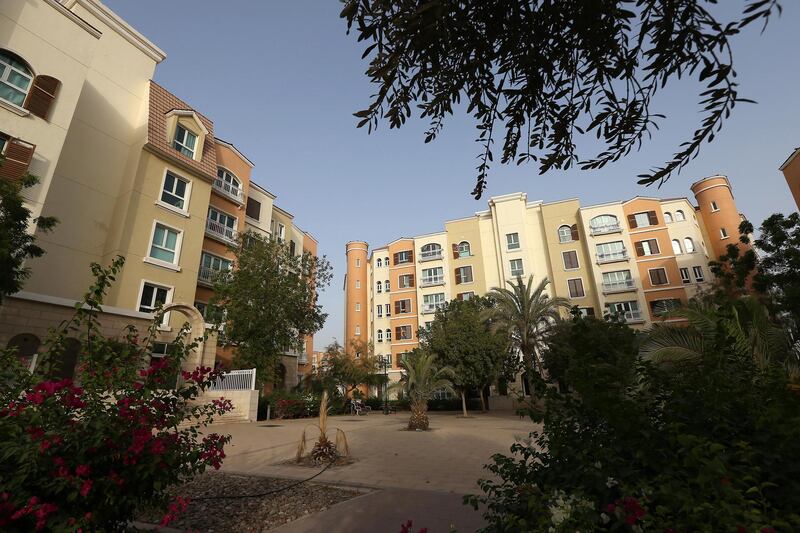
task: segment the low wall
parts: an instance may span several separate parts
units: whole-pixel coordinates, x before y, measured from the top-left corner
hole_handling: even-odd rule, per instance
[[[255,422],[257,419],[258,399],[259,395],[257,390],[240,390],[236,391],[228,390],[211,390],[198,397],[197,401],[201,403],[209,403],[213,400],[222,398],[230,400],[233,405],[233,409],[229,412],[216,419],[216,421],[221,423],[238,421],[247,422]]]

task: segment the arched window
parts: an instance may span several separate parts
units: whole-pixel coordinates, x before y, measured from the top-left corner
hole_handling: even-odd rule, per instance
[[[0,50],[0,98],[17,106],[22,106],[24,103],[33,81],[33,74],[31,70],[21,58],[4,50]]]
[[[390,282],[389,280],[385,280],[384,287],[385,285],[385,290],[386,292],[390,292]]]
[[[684,243],[685,251],[688,253],[694,253],[696,249],[693,240],[689,237],[684,238]]]
[[[590,225],[593,233],[600,233],[607,231],[619,229],[619,224],[618,219],[616,216],[608,214],[604,214],[591,218]]]
[[[376,266],[378,267],[382,267],[382,259],[380,258],[378,258],[376,262]]]
[[[392,336],[391,329],[386,329],[385,332],[385,337],[387,342],[389,342],[392,340]]]
[[[683,253],[680,242],[678,239],[674,239],[670,242],[672,242],[673,253],[676,255],[680,255]]]
[[[678,221],[684,221],[685,219],[685,215],[683,211],[681,210],[677,210],[675,213],[675,220]]]
[[[36,363],[35,358],[40,345],[40,341],[38,337],[32,334],[23,333],[15,336],[8,341],[7,348],[15,350],[15,355],[22,366],[27,368],[32,371]]]
[[[386,267],[390,266],[390,262],[389,257],[385,257],[384,260],[384,264]]]
[[[381,293],[382,291],[382,285],[381,281],[377,281],[376,284],[376,291],[377,293]]]
[[[467,241],[463,241],[458,244],[458,253],[459,257],[469,257],[471,254],[471,249],[470,245]]]
[[[383,342],[383,331],[379,329],[378,331],[377,329],[377,342]]]
[[[573,240],[572,231],[571,227],[567,225],[563,225],[558,228],[558,232],[559,242],[562,243],[570,242]]]
[[[673,222],[673,218],[671,213],[669,212],[664,212],[664,217],[665,223],[669,223]]]
[[[217,177],[221,182],[221,183],[216,184],[226,192],[237,198],[241,197],[241,185],[239,180],[229,171],[223,168],[218,168]]]
[[[442,256],[442,248],[440,244],[434,243],[430,243],[422,246],[421,250],[420,259],[424,261],[424,260],[429,259],[436,259]]]

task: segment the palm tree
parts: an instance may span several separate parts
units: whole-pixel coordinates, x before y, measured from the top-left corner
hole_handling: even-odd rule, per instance
[[[436,363],[436,358],[434,354],[426,351],[415,350],[410,354],[403,355],[400,365],[406,372],[400,381],[391,385],[388,390],[400,390],[410,399],[411,415],[408,425],[408,430],[427,430],[429,426],[429,419],[427,413],[428,402],[435,391],[442,390],[453,392],[452,384],[450,379],[454,374],[453,369],[447,366],[439,368]]]
[[[729,345],[737,355],[753,357],[760,369],[764,369],[772,358],[786,356],[789,352],[789,339],[785,332],[773,323],[766,308],[755,298],[748,296],[737,299],[726,306],[703,300],[693,300],[686,306],[670,312],[669,317],[682,318],[687,322],[678,325],[656,324],[649,330],[639,352],[641,357],[659,363],[695,359],[721,353]]]
[[[560,317],[560,309],[570,309],[569,301],[562,297],[550,297],[545,291],[549,281],[546,277],[534,288],[532,274],[526,283],[520,276],[514,282],[508,281],[512,289],[500,288],[493,288],[487,295],[495,301],[495,306],[487,311],[487,318],[495,329],[506,329],[510,334],[512,343],[522,354],[526,369],[541,373],[541,364],[539,360],[538,351],[543,338],[552,324]]]

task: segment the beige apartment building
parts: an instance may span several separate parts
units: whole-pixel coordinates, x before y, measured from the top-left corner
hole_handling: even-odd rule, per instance
[[[596,316],[617,315],[636,328],[643,328],[662,319],[664,312],[693,296],[712,281],[708,263],[725,252],[726,245],[738,242],[739,215],[728,178],[724,176],[710,176],[691,185],[697,206],[685,198],[664,199],[636,197],[629,200],[583,207],[577,199],[548,202],[529,202],[524,192],[490,198],[487,209],[466,218],[445,222],[445,231],[396,240],[371,250],[365,241],[353,241],[346,244],[347,270],[345,281],[345,339],[373,343],[376,354],[391,359],[390,377],[393,381],[400,378],[400,356],[418,346],[418,329],[433,321],[436,310],[452,299],[466,299],[506,285],[520,276],[526,280],[532,275],[534,283],[549,279],[548,294],[568,298],[583,314]]]
[[[305,250],[316,253],[317,241],[294,224],[294,217],[274,204],[275,196],[252,181],[253,163],[231,143],[215,138],[213,120],[153,81],[156,66],[166,57],[163,52],[98,0],[8,0],[0,3],[0,150],[7,160],[0,169],[1,179],[17,179],[28,171],[40,177],[40,183],[26,192],[26,203],[34,215],[54,216],[60,222],[50,234],[31,229],[47,254],[27,263],[31,274],[22,291],[7,298],[0,310],[0,345],[17,347],[21,356],[34,365],[36,353],[50,329],[71,315],[74,305],[91,283],[91,262],[107,265],[118,255],[125,257],[125,265],[107,296],[102,321],[108,335],[120,335],[125,324],[147,327],[157,305],[179,303],[202,324],[206,316],[214,274],[232,268],[233,256],[230,247],[242,231],[254,231],[292,243],[298,255]],[[283,360],[285,378],[280,386],[292,386],[306,370],[307,354],[313,352],[313,339],[309,338],[303,351],[288,353]],[[165,349],[186,319],[184,313],[170,312],[161,328],[157,352]],[[230,361],[232,350],[212,334],[205,347],[204,364]],[[65,376],[74,374],[77,354],[70,354],[63,370]]]

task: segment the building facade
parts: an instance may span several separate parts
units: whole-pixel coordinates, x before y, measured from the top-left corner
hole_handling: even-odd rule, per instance
[[[345,338],[350,346],[353,339],[373,344],[376,354],[391,359],[390,378],[399,380],[401,355],[418,346],[418,330],[432,321],[436,311],[448,301],[482,295],[513,280],[533,276],[534,284],[548,278],[548,295],[565,297],[584,314],[596,316],[617,315],[637,329],[662,320],[665,312],[695,295],[712,281],[708,263],[723,254],[728,244],[738,242],[738,227],[742,217],[736,206],[729,180],[724,176],[711,176],[691,185],[697,206],[685,198],[664,199],[637,197],[628,200],[584,207],[575,199],[552,202],[528,202],[525,192],[490,198],[487,209],[471,217],[445,222],[445,231],[392,241],[386,245],[371,249],[365,241],[352,241],[346,244],[347,271],[344,283],[345,303]]]
[[[800,147],[797,147],[787,159],[779,168],[779,169],[784,175],[798,209],[800,211]]]

